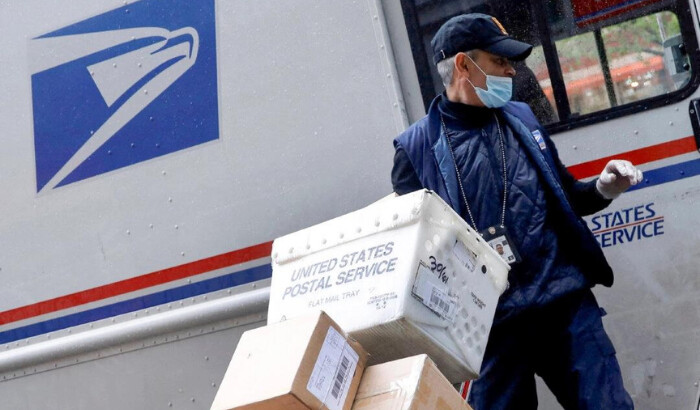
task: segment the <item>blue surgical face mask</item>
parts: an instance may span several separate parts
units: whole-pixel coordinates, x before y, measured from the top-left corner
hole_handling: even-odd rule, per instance
[[[472,82],[467,79],[474,89],[478,97],[486,107],[493,108],[499,108],[504,106],[511,99],[513,86],[512,82],[512,78],[488,75],[468,56],[474,64],[486,77],[486,82],[487,90],[474,86]]]

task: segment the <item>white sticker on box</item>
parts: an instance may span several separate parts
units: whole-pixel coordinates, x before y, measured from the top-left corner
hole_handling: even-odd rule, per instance
[[[413,283],[412,294],[418,298],[425,306],[442,318],[453,322],[458,305],[455,297],[449,295],[449,289],[448,285],[444,283],[432,272],[428,266],[421,262],[419,265],[414,284]]]
[[[462,266],[466,267],[469,271],[473,272],[476,267],[477,254],[470,250],[460,241],[456,239],[453,249],[453,253],[456,258],[461,264]]]
[[[335,328],[330,327],[325,338],[307,386],[307,390],[320,400],[328,410],[341,410],[345,403],[359,357],[357,353],[353,350],[342,335]]]

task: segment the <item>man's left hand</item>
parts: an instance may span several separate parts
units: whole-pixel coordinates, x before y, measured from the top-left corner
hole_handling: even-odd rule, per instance
[[[624,160],[610,160],[600,175],[596,183],[596,188],[603,197],[607,199],[614,199],[631,187],[642,181],[643,176],[642,172],[635,167],[631,162]]]

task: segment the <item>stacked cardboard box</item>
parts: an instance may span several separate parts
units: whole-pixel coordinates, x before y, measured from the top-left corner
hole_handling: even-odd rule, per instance
[[[424,354],[368,367],[365,371],[353,405],[352,410],[470,410],[471,408],[449,382],[440,372],[433,361]]]
[[[242,335],[210,410],[246,409],[251,410],[274,410],[279,409],[302,410],[313,409],[350,410],[366,364],[367,354],[360,344],[348,338],[339,326],[323,312],[317,311],[311,315],[248,331]]]
[[[314,314],[245,332],[241,338],[210,410],[276,410],[280,409],[301,410],[472,410],[427,355],[415,356],[364,368],[368,355],[358,343],[346,337],[341,329],[324,313],[319,311]]]

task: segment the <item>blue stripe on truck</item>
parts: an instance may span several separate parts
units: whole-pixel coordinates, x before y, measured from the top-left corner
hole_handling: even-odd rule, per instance
[[[255,267],[217,277],[135,298],[96,308],[12,329],[0,333],[0,344],[4,344],[100,320],[192,297],[269,278],[271,277],[272,269],[270,263]]]
[[[644,181],[636,186],[630,188],[628,192],[662,184],[698,175],[700,175],[700,159],[695,159],[693,160],[684,162],[659,168],[647,171],[644,171]]]

